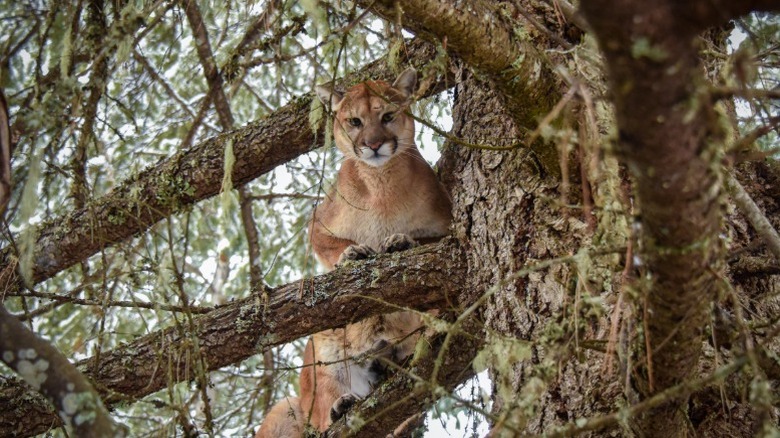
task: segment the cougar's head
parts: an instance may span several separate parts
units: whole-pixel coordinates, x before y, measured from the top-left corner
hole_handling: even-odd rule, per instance
[[[353,157],[373,167],[381,167],[414,144],[414,121],[410,116],[404,113],[417,82],[417,74],[415,69],[409,68],[399,75],[392,85],[382,81],[368,81],[354,86],[342,94],[327,86],[317,86],[316,91],[321,101],[335,113],[334,126],[334,137],[337,147],[348,157]]]

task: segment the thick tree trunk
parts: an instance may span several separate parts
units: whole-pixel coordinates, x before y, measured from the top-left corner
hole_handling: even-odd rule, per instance
[[[572,347],[579,341],[583,344],[596,333],[600,325],[577,314],[588,311],[578,300],[576,273],[570,265],[576,252],[588,241],[589,234],[584,220],[576,215],[567,215],[559,205],[559,178],[544,172],[533,152],[526,148],[509,151],[484,151],[451,145],[445,155],[444,174],[449,176],[448,184],[453,192],[455,222],[454,235],[467,250],[468,284],[463,300],[472,302],[488,296],[482,312],[485,321],[486,343],[495,342],[501,352],[491,357],[496,404],[493,410],[497,415],[493,420],[498,429],[510,434],[522,431],[541,433],[550,426],[608,409],[609,398],[583,397],[592,383],[601,383],[600,354]],[[516,129],[495,93],[477,81],[469,80],[458,85],[454,115],[454,134],[463,140],[475,142],[515,137]],[[615,393],[614,385],[605,384],[602,394]],[[581,354],[582,363],[569,357],[574,350]],[[505,357],[504,351],[516,353]]]
[[[718,121],[713,102],[705,90],[706,84],[697,48],[698,34],[708,26],[720,24],[727,14],[747,9],[747,2],[713,6],[706,2],[679,3],[674,1],[649,3],[640,1],[620,3],[592,1],[584,3],[583,8],[605,55],[616,112],[619,135],[619,154],[631,169],[642,223],[640,254],[646,281],[639,304],[643,310],[641,319],[644,348],[640,357],[641,368],[635,380],[641,395],[646,398],[693,378],[697,373],[707,321],[723,276],[723,245],[719,238],[722,222],[723,189],[720,161],[726,136]],[[642,416],[638,428],[652,437],[687,436],[692,432],[684,400],[677,400],[656,408]]]

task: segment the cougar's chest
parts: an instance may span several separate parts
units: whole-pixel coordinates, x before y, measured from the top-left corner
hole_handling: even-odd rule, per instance
[[[355,202],[345,202],[342,207],[338,235],[371,247],[377,249],[385,238],[397,233],[407,234],[414,238],[429,237],[446,234],[447,223],[439,219],[419,193],[405,193],[400,196],[396,193],[379,196],[362,198],[361,203]]]

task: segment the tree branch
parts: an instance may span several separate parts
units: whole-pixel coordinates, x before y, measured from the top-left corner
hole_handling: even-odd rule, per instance
[[[11,178],[11,170],[10,166],[11,160],[11,138],[9,124],[9,117],[7,105],[4,94],[0,89],[0,219],[4,216],[7,205],[10,199],[12,183]]]
[[[0,354],[4,362],[23,378],[28,385],[45,396],[53,405],[64,422],[77,436],[101,438],[125,436],[126,431],[114,423],[103,404],[100,397],[87,380],[55,347],[37,336],[6,310],[4,306],[0,305]],[[56,418],[51,418],[48,422],[56,424]],[[49,417],[56,417],[55,413],[51,412]],[[0,424],[5,424],[6,420],[0,420]],[[3,406],[18,406],[15,404]]]
[[[746,217],[756,231],[763,239],[772,253],[775,257],[776,261],[780,262],[780,236],[766,217],[740,183],[731,174],[726,173],[725,179],[727,187],[734,201]]]
[[[99,364],[92,358],[80,362],[77,367],[93,381],[106,404],[134,400],[195,375],[190,368],[192,342],[187,342],[193,336],[197,337],[201,355],[209,371],[239,362],[267,348],[283,344],[315,332],[343,326],[360,318],[395,310],[400,306],[421,310],[443,307],[455,301],[463,284],[465,269],[459,250],[451,238],[439,243],[346,266],[326,274],[295,282],[273,289],[267,303],[258,295],[229,303],[195,319],[196,333],[183,333],[175,327],[159,331],[138,339],[127,345],[101,354]],[[13,407],[24,403],[19,399],[0,405],[0,424],[15,424]],[[56,423],[55,413],[50,412],[50,421],[37,421],[38,428],[24,431],[23,436],[44,432],[40,425]]]
[[[54,346],[37,336],[20,321],[8,312],[0,302],[0,359],[25,380],[27,384],[43,395],[52,403],[63,422],[79,436],[90,437],[118,437],[125,436],[126,430],[116,425],[112,420],[96,392],[87,380]],[[8,109],[2,92],[0,92],[0,184],[0,217],[4,214],[10,192],[10,160],[10,139]],[[57,423],[56,417],[50,421]]]
[[[230,109],[229,103],[222,86],[223,81],[215,63],[211,46],[203,19],[197,4],[194,0],[183,0],[184,7],[195,41],[196,49],[210,90],[209,94],[212,96],[219,118],[224,130],[232,130],[234,123],[233,115]],[[250,33],[256,28],[251,27]]]

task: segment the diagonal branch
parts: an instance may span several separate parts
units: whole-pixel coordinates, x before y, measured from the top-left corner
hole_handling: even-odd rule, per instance
[[[725,177],[726,186],[735,202],[759,235],[763,238],[776,260],[780,262],[780,236],[764,214],[756,204],[739,181],[728,172]]]
[[[126,431],[115,423],[104,406],[98,394],[90,383],[64,355],[47,341],[39,337],[6,310],[4,306],[0,305],[0,350],[3,362],[25,379],[26,383],[42,394],[55,406],[56,410],[76,436],[85,437],[122,437],[126,435]],[[50,423],[59,423],[56,412],[50,412]],[[6,423],[0,419],[0,424]]]
[[[234,121],[227,97],[222,86],[222,78],[217,68],[204,22],[197,4],[194,0],[183,0],[184,8],[193,34],[195,38],[196,48],[210,91],[209,93],[213,98],[223,129],[227,131],[233,129]],[[253,27],[250,32],[256,28]]]

